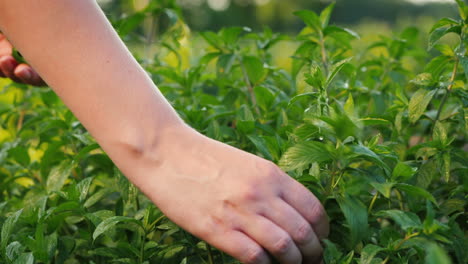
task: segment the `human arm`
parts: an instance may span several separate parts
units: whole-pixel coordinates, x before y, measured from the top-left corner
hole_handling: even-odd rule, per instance
[[[138,187],[172,220],[188,231],[246,263],[270,263],[265,248],[282,263],[315,263],[315,258],[321,254],[321,248],[318,238],[327,235],[328,225],[324,211],[318,200],[308,191],[270,162],[202,136],[184,124],[147,75],[130,54],[93,0],[24,0],[20,1],[0,0],[0,28],[73,112],[127,177]]]
[[[8,78],[16,82],[28,84],[36,86],[44,86],[45,83],[40,77],[29,65],[17,62],[13,56],[13,47],[3,34],[0,31],[0,78]]]

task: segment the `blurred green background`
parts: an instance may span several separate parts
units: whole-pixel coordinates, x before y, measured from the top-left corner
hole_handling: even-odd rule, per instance
[[[192,30],[198,31],[203,30],[217,30],[225,26],[246,26],[256,30],[262,29],[265,25],[270,27],[275,31],[286,32],[297,32],[302,26],[301,22],[291,14],[296,10],[307,9],[319,11],[333,0],[176,0],[182,9],[186,21]],[[417,23],[423,18],[437,18],[456,15],[456,8],[453,0],[337,0],[337,6],[332,18],[333,22],[340,25],[357,25],[365,21],[367,24],[371,22],[387,24],[391,26],[410,21]],[[165,0],[98,0],[108,15],[116,18],[122,14],[134,11],[146,6],[149,1],[156,2]]]

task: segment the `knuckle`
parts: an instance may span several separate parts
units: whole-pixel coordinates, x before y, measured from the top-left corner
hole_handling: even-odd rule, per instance
[[[250,186],[245,187],[241,195],[241,198],[242,200],[251,202],[253,201],[257,201],[260,199],[261,193],[258,186],[254,185],[250,185]]]
[[[293,244],[293,242],[291,238],[289,237],[283,237],[276,242],[273,247],[272,252],[275,255],[285,255],[291,248]]]
[[[299,244],[303,244],[307,243],[311,240],[313,233],[312,227],[308,223],[304,223],[299,225],[296,232],[295,231],[294,240]]]
[[[318,202],[317,202],[313,204],[310,211],[311,216],[310,217],[312,224],[316,224],[318,223],[327,217],[327,215],[323,206]]]
[[[263,261],[264,261],[265,256],[263,251],[261,248],[257,247],[253,248],[251,248],[247,250],[243,261],[246,264],[257,264],[262,262]]]

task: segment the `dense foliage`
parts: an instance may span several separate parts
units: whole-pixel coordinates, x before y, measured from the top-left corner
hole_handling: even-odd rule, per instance
[[[186,48],[181,43],[187,40],[188,31],[172,1],[156,1],[145,9],[114,24],[122,36],[126,36],[149,15],[164,21],[161,31],[165,32],[159,41],[160,51],[154,59],[141,61],[161,90],[188,123],[208,136],[272,160],[316,194],[324,204],[331,220],[331,234],[325,245],[324,263],[468,263],[467,216],[468,164],[467,143],[468,119],[468,57],[466,47],[468,43],[468,7],[459,0],[460,19],[440,19],[430,32],[429,45],[421,45],[421,33],[413,26],[394,36],[380,36],[378,41],[353,46],[360,36],[354,31],[328,24],[334,5],[330,5],[319,15],[309,11],[294,13],[307,24],[303,31],[293,38],[274,33],[268,29],[254,34],[247,28],[226,28],[218,32],[202,32],[204,50],[200,56],[188,56]],[[0,100],[0,227],[0,263],[238,263],[177,227],[128,182],[71,113],[51,90],[4,82]],[[291,67],[280,67],[273,62],[279,49],[272,51],[277,44],[286,42],[295,44]]]

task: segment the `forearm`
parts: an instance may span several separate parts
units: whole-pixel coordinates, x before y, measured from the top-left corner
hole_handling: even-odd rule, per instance
[[[40,0],[24,0],[20,1],[0,0],[0,28],[43,78],[60,97],[112,158],[117,159],[128,151],[138,154],[144,153],[146,149],[155,147],[163,137],[164,133],[172,128],[181,126],[182,122],[172,108],[156,88],[152,81],[134,59],[113,29],[95,2],[91,0]]]

